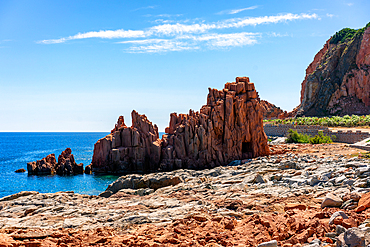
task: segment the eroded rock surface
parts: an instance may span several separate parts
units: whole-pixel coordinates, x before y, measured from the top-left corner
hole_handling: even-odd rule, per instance
[[[218,167],[199,171],[182,169],[176,171],[142,175],[134,174],[123,176],[107,188],[110,197],[81,195],[70,192],[47,193],[23,192],[0,199],[0,239],[9,246],[57,246],[63,243],[69,246],[182,246],[237,246],[256,246],[267,242],[276,243],[280,246],[343,246],[360,241],[368,243],[369,237],[368,231],[370,212],[367,208],[370,188],[370,164],[366,160],[355,158],[348,159],[340,155],[325,158],[314,155],[300,155],[286,154],[258,158],[244,162],[233,162],[231,166]],[[341,205],[321,208],[322,203],[330,194],[341,199]],[[355,212],[364,205],[363,210]]]
[[[170,117],[170,123],[162,140],[158,138],[158,128],[149,121],[145,115],[140,115],[136,111],[132,111],[132,126],[127,128],[121,115],[111,134],[101,139],[95,144],[92,165],[93,172],[129,173],[142,173],[161,170],[166,171],[183,168],[194,169],[203,169],[227,164],[236,159],[240,160],[269,154],[266,136],[263,129],[263,110],[253,83],[249,82],[249,77],[237,77],[235,82],[225,84],[224,90],[210,89],[207,99],[207,105],[202,106],[199,112],[189,111],[189,114],[182,114],[172,113]]]

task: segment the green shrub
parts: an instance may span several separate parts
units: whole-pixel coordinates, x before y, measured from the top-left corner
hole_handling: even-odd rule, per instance
[[[288,135],[286,141],[286,143],[309,143],[310,141],[310,136],[303,134],[299,134],[298,132],[291,129],[288,130]]]
[[[343,29],[335,33],[330,41],[330,44],[336,44],[345,42],[348,39],[352,39],[355,35],[357,31],[357,30],[349,28],[343,28]]]
[[[324,135],[322,131],[318,131],[318,135],[316,135],[313,137],[309,136],[311,135],[302,134],[298,133],[298,132],[291,129],[288,130],[288,135],[286,141],[286,143],[309,143],[314,144],[329,143],[333,143],[332,138],[334,139],[337,137],[333,136],[332,137]]]
[[[323,131],[318,131],[318,135],[313,136],[315,137],[310,138],[309,142],[312,144],[331,143],[333,142],[330,136],[327,136],[323,134]],[[337,137],[333,136],[334,139]]]
[[[358,29],[344,28],[341,30],[335,33],[330,41],[330,44],[334,44],[343,43],[352,39],[357,35],[362,35],[366,29],[370,26],[370,21],[365,27]]]

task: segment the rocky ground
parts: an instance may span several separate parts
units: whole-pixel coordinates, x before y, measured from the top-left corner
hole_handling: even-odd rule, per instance
[[[370,188],[370,165],[367,160],[352,156],[362,151],[352,149],[345,144],[303,145],[294,144],[290,145],[284,144],[272,147],[278,154],[240,162],[234,162],[228,166],[199,171],[185,170],[144,175],[128,175],[120,178],[99,196],[78,195],[72,192],[47,193],[23,192],[0,199],[0,246],[182,246],[348,246],[368,246],[370,238],[370,212],[367,208],[370,204],[369,194]]]

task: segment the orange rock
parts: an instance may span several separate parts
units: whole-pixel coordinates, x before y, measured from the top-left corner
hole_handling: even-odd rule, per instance
[[[342,216],[339,216],[335,218],[333,222],[335,225],[342,225],[343,220]]]
[[[323,242],[324,242],[332,244],[333,242],[334,241],[330,238],[328,237],[324,237],[320,240]]]
[[[354,210],[358,213],[367,209],[367,207],[363,205],[359,206]]]
[[[359,206],[363,205],[367,207],[370,207],[370,192],[363,194],[359,200],[358,204]]]
[[[305,206],[307,205],[295,203],[289,203],[284,207],[284,211],[292,210],[293,209],[306,210],[307,207]]]
[[[356,227],[358,226],[358,222],[355,219],[351,218],[347,218],[349,219],[344,219],[341,225],[346,228],[348,229],[349,228]]]

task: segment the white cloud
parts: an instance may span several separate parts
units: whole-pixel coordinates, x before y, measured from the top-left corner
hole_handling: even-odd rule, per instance
[[[289,36],[287,33],[283,34],[274,32],[270,32],[266,34],[271,37],[285,37]]]
[[[142,42],[137,42],[137,44],[145,44],[147,45],[132,46],[126,50],[127,52],[132,53],[156,53],[172,51],[177,51],[190,50],[199,49],[199,47],[193,45],[186,42],[184,42],[176,40],[146,40]]]
[[[154,53],[170,51],[195,50],[201,49],[201,47],[205,46],[209,48],[223,48],[241,46],[257,44],[257,39],[261,35],[258,33],[240,32],[242,33],[218,34],[206,34],[198,36],[196,35],[180,35],[173,39],[152,39],[134,40],[118,42],[116,43],[125,44],[129,44],[132,46],[126,50],[131,53],[143,53],[145,52]]]
[[[252,45],[257,43],[257,39],[256,38],[258,34],[244,33],[234,33],[230,34],[223,34],[211,35],[204,37],[210,40],[209,44],[210,46],[219,47],[234,47],[239,46]]]
[[[353,6],[355,4],[353,3],[347,3],[348,6]]]
[[[144,6],[146,7],[141,7],[130,11],[132,11],[132,12],[140,10],[149,9],[154,9],[158,7],[156,6]]]
[[[242,11],[251,10],[258,8],[258,6],[253,6],[245,8],[230,10],[226,10],[218,12],[217,14],[221,15],[224,14],[236,14],[242,12]]]
[[[234,28],[243,28],[247,26],[255,26],[263,24],[274,24],[282,22],[286,22],[303,19],[319,19],[316,14],[293,14],[290,13],[272,16],[233,18],[211,23],[207,23],[203,21],[196,20],[198,23],[187,24],[178,22],[173,24],[167,23],[152,26],[142,30],[126,30],[122,29],[116,30],[104,30],[81,33],[72,36],[64,37],[57,39],[53,39],[38,41],[38,43],[45,44],[53,44],[62,43],[73,40],[93,38],[110,39],[127,39],[118,43],[125,44],[131,46],[125,51],[132,52],[152,52],[175,51],[199,49],[203,46],[212,47],[231,47],[249,45],[255,44],[260,36],[258,33],[239,32],[233,33],[225,33],[227,29]],[[209,33],[216,30],[223,30],[222,33]],[[272,33],[271,36],[277,36],[280,34]]]
[[[331,18],[335,16],[332,14],[327,13],[326,16]]]
[[[141,30],[125,30],[119,29],[121,30],[107,30],[95,31],[83,33],[79,33],[73,36],[70,36],[65,38],[46,40],[39,41],[38,43],[49,44],[63,43],[67,41],[72,40],[91,38],[101,38],[105,39],[122,38],[134,38],[145,37],[145,32]]]

